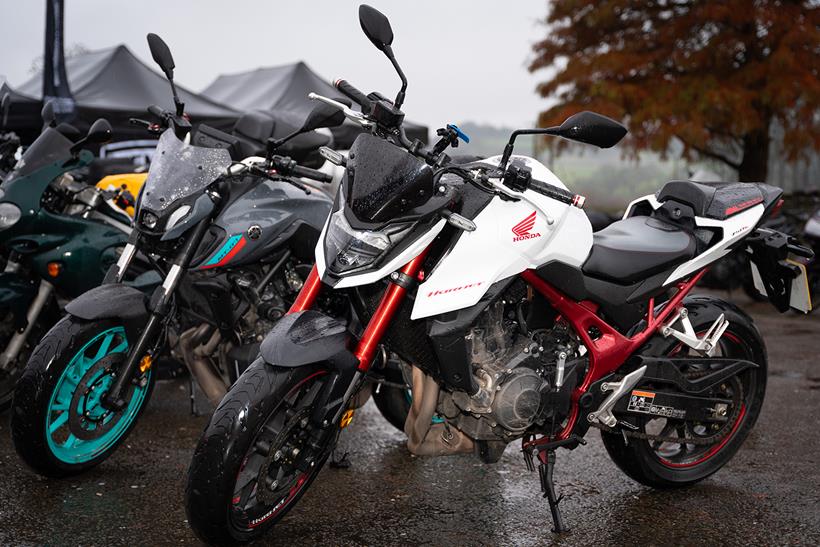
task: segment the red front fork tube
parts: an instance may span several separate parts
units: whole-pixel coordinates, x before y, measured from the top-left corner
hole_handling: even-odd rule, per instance
[[[359,359],[358,369],[362,374],[368,371],[379,343],[390,324],[395,313],[398,309],[406,293],[406,289],[395,282],[391,281],[388,288],[368,324],[353,354]],[[428,247],[403,267],[400,272],[413,280],[417,280],[423,262],[429,249]]]
[[[307,279],[290,309],[289,308],[288,314],[307,310],[311,308],[319,294],[322,287],[322,283],[315,264],[314,264]]]

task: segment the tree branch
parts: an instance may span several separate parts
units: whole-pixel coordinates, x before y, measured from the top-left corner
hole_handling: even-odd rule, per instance
[[[676,133],[676,137],[688,147],[693,149],[699,154],[722,162],[735,169],[739,169],[740,165],[740,162],[735,161],[719,153],[694,144],[686,140]]]

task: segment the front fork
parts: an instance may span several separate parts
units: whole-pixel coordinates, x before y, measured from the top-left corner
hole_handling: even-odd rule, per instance
[[[331,421],[324,426],[337,423],[353,397],[360,388],[369,369],[382,338],[389,327],[409,287],[422,278],[420,274],[423,262],[428,252],[428,247],[398,271],[391,273],[388,286],[376,310],[370,319],[353,353],[358,361],[357,368],[344,394],[342,403]],[[314,304],[323,287],[316,266],[314,265],[298,296],[289,310],[289,314],[310,309]]]
[[[181,277],[189,264],[211,222],[211,218],[205,218],[197,224],[173,262],[161,286],[155,290],[150,302],[150,316],[136,343],[130,351],[112,386],[102,398],[101,402],[104,407],[113,411],[121,411],[128,404],[123,395],[126,385],[134,376],[142,360],[155,345],[156,337],[161,333],[172,305],[173,295]],[[112,271],[106,276],[106,280],[111,276],[111,282],[121,282],[131,260],[135,254],[137,235],[130,240]]]
[[[26,317],[26,324],[23,330],[15,332],[2,354],[0,354],[0,370],[7,371],[17,358],[39,317],[52,295],[54,288],[52,284],[42,279],[39,286],[38,292],[28,309]]]

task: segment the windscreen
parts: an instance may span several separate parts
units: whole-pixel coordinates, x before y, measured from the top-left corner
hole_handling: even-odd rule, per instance
[[[433,181],[432,170],[423,161],[404,150],[380,138],[367,134],[359,135],[351,148],[345,192],[346,202],[356,218],[363,222],[380,223],[396,219],[413,209],[427,202],[433,195]]]
[[[74,143],[54,128],[48,127],[25,151],[11,173],[4,179],[4,184],[18,178],[29,175],[37,169],[61,159],[69,159],[71,155],[70,149]]]
[[[227,149],[198,147],[185,143],[177,138],[173,130],[168,129],[160,137],[140,199],[140,208],[144,207],[156,212],[160,212],[179,199],[189,196],[204,189],[226,172],[232,161]]]

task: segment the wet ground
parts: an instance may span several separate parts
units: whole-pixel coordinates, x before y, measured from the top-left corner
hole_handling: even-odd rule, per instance
[[[560,452],[555,480],[566,497],[562,507],[573,532],[556,540],[551,536],[548,507],[540,495],[536,474],[527,473],[517,450],[510,447],[500,463],[489,467],[468,456],[428,460],[409,456],[403,444],[403,435],[389,426],[369,402],[342,438],[353,465],[347,470],[325,469],[301,502],[268,538],[270,544],[295,545],[690,545],[820,545],[820,359],[820,316],[777,315],[768,304],[743,304],[755,318],[769,346],[770,373],[766,403],[757,426],[737,456],[717,474],[692,489],[656,492],[630,481],[609,460],[595,431],[590,433],[588,445],[571,452]],[[205,419],[190,416],[186,383],[177,381],[159,385],[142,420],[124,446],[96,470],[78,478],[56,481],[39,478],[20,463],[10,443],[7,415],[0,417],[0,545],[173,545],[197,543],[186,522],[182,502],[184,480],[189,458]]]

